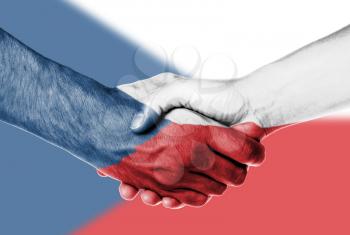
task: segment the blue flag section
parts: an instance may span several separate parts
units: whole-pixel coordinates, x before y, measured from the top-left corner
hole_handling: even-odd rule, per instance
[[[117,191],[118,182],[98,177],[94,169],[63,151],[29,134],[0,122],[1,155],[0,176],[1,187],[0,214],[0,234],[66,234],[102,213],[107,209],[120,201]],[[32,1],[6,0],[1,2],[0,11],[0,20],[2,28],[36,51],[49,58],[95,79],[105,85],[112,87],[123,82],[132,82],[146,77],[133,63],[133,57],[138,47],[130,42],[124,37],[113,32],[69,4],[57,0],[36,0]],[[138,53],[138,63],[145,63],[148,72],[147,77],[152,73],[155,75],[164,71],[164,65],[159,61],[146,53]]]

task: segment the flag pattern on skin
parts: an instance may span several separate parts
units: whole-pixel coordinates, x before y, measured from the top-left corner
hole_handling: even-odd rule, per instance
[[[97,171],[112,178],[117,179],[141,189],[145,188],[157,191],[160,195],[173,197],[186,204],[201,205],[207,201],[207,195],[217,195],[227,188],[223,183],[237,185],[243,183],[246,173],[246,167],[241,164],[260,164],[263,159],[263,147],[252,138],[248,138],[245,134],[234,129],[227,127],[196,113],[185,109],[172,110],[151,132],[135,134],[130,129],[126,130],[120,144],[129,151],[126,155],[124,151],[117,151],[113,161],[103,162]],[[118,86],[120,90],[130,96],[129,102],[139,102],[143,105],[148,95],[160,87],[166,79],[175,79],[168,73],[155,76],[144,81],[139,81],[128,85]],[[209,166],[205,166],[194,159],[198,154],[205,163],[204,157],[209,161],[213,163]],[[226,156],[233,161],[220,157],[217,152]],[[208,186],[208,184],[214,184],[213,188]],[[201,200],[194,200],[198,196]],[[262,134],[263,129],[258,128]],[[186,188],[186,193],[181,192]],[[196,193],[195,197],[189,196]],[[249,159],[245,156],[249,153]],[[211,152],[210,148],[216,150]]]
[[[216,198],[202,208],[186,208],[175,211],[159,207],[150,207],[143,204],[139,198],[132,202],[126,202],[115,206],[73,233],[75,235],[87,235],[100,234],[109,235],[116,234],[122,231],[129,234],[149,233],[156,234],[211,234],[215,233],[224,234],[312,234],[349,234],[350,230],[347,219],[350,206],[348,200],[350,193],[348,183],[349,173],[348,168],[350,153],[347,134],[350,130],[350,122],[346,120],[336,120],[322,119],[289,127],[277,132],[266,138],[263,142],[267,150],[267,159],[263,166],[252,170],[248,176],[246,184],[242,187],[232,188],[222,197]]]
[[[146,132],[140,134],[134,133],[128,125],[123,124],[121,134],[124,138],[120,144],[122,150],[115,151],[115,158],[97,162],[95,166],[102,172],[106,172],[106,169],[113,165],[117,165],[124,158],[135,153],[139,146],[146,143],[150,146],[156,146],[155,140],[163,139],[159,136],[182,137],[197,135],[200,133],[195,133],[197,129],[208,125],[222,127],[226,127],[219,123],[189,110],[183,109],[177,109],[170,113],[153,128]],[[146,106],[145,103],[147,96],[162,85],[159,81],[167,79],[173,79],[170,73],[163,73],[154,77],[127,84],[116,87],[121,95],[125,109],[123,108],[124,116],[130,124],[135,110],[140,110]],[[158,118],[158,115],[154,112],[154,119]],[[126,120],[115,120],[121,122]],[[132,109],[128,109],[128,107],[133,107]],[[198,135],[197,142],[200,139]]]
[[[3,169],[0,173],[2,189],[0,204],[0,221],[7,221],[0,224],[0,234],[22,234],[26,233],[41,234],[66,234],[98,215],[117,202],[122,202],[116,190],[117,182],[103,178],[97,177],[95,171],[69,154],[36,138],[9,126],[1,124],[0,129],[3,143],[1,156]],[[90,17],[64,2],[53,0],[36,0],[35,2],[5,1],[1,4],[0,11],[1,26],[24,43],[38,52],[62,64],[67,65],[80,72],[96,79],[100,82],[111,87],[124,82],[133,82],[149,77],[136,69],[133,63],[134,56],[139,46],[132,43],[117,33],[111,31]],[[146,61],[150,72],[154,75],[164,72],[164,66],[158,59],[144,52],[140,61]],[[133,105],[141,107],[141,103],[129,96],[129,92],[125,90],[125,94]],[[138,136],[134,143],[143,143],[146,138]],[[118,153],[124,157],[134,150]],[[125,75],[130,75],[128,79],[124,80]],[[54,164],[55,168],[43,167],[50,166]],[[22,226],[16,226],[20,220]],[[45,10],[45,14],[40,13]],[[148,137],[152,136],[151,132]]]
[[[124,202],[118,197],[116,182],[98,177],[92,169],[61,150],[56,148],[11,127],[1,124],[0,129],[2,169],[0,175],[2,189],[0,199],[0,234],[69,234],[83,235],[133,234],[145,233],[160,234],[310,234],[350,234],[348,222],[350,190],[348,185],[350,156],[347,132],[350,133],[350,122],[337,120],[331,121],[323,119],[286,128],[263,140],[267,151],[267,160],[262,167],[250,171],[246,183],[243,187],[230,189],[225,195],[212,201],[202,209],[188,208],[174,211],[158,207],[149,207],[142,204],[138,198],[135,202]],[[133,54],[138,46],[127,41],[123,36],[111,31],[63,1],[49,0],[23,1],[9,0],[1,2],[0,13],[0,22],[2,27],[37,51],[96,79],[104,84],[111,86],[116,84],[114,79],[129,73],[138,78],[147,78],[135,69],[133,63]],[[145,55],[144,61],[152,61],[154,75],[164,71],[155,57]],[[133,95],[125,89],[126,94]]]

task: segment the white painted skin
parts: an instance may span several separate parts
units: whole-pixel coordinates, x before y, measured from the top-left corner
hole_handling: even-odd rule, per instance
[[[174,74],[168,73],[163,73],[145,80],[141,80],[130,84],[126,84],[118,86],[117,88],[135,99],[140,102],[145,104],[150,96],[156,92],[165,85],[173,81],[180,76]],[[177,108],[166,114],[165,119],[169,120],[175,123],[180,124],[206,125],[226,126],[212,119],[206,117],[200,114],[188,109],[182,108]]]
[[[164,117],[175,122],[182,123],[187,121],[184,115],[180,115],[183,110],[175,108],[186,108],[201,113],[226,125],[231,125],[243,122],[252,121],[263,127],[270,127],[288,124],[308,120],[326,115],[350,106],[350,28],[349,26],[329,36],[315,42],[238,80],[227,81],[221,80],[187,79],[168,73],[160,75],[148,80],[141,81],[133,85],[120,87],[125,92],[144,103],[159,114],[166,114],[169,110],[173,110]],[[152,192],[148,191],[141,195],[145,203],[152,201],[159,205],[160,199]],[[168,207],[169,199],[162,200],[165,207],[176,208],[181,207],[180,203],[174,202]],[[121,195],[127,191],[127,185],[121,185]],[[195,122],[202,123],[197,117],[189,117]],[[137,189],[134,189],[134,193],[130,200],[136,196]],[[146,121],[135,126],[151,122]],[[143,114],[147,118],[147,110]],[[138,89],[143,87],[148,89]],[[139,92],[143,90],[148,92]]]
[[[121,85],[117,87],[117,88],[140,102],[145,104],[149,96],[155,92],[160,88],[166,83],[176,79],[177,75],[165,73],[166,74],[160,74],[151,78],[134,82],[135,83]],[[126,200],[133,200],[139,193],[141,199],[145,204],[153,206],[162,204],[163,207],[171,209],[179,209],[184,207],[185,205],[177,200],[173,198],[168,197],[160,198],[157,193],[150,190],[138,189],[131,185],[126,184],[122,182],[119,187],[119,191],[121,196]],[[166,114],[165,119],[166,119],[175,123],[180,124],[207,125],[226,126],[222,124],[188,109],[182,108],[178,108],[180,109],[175,109]]]
[[[263,127],[271,127],[308,120],[336,112],[350,106],[350,25],[329,36],[308,45],[301,49],[238,80],[222,80],[186,79],[175,75],[165,74],[170,79],[164,79],[164,83],[144,101],[148,106],[159,114],[164,114],[175,108],[186,108],[200,113],[208,117],[228,125],[251,121]],[[147,112],[143,112],[147,119]]]
[[[140,102],[145,104],[149,96],[155,92],[160,88],[166,83],[176,79],[177,75],[166,73],[164,74],[160,74],[151,78],[145,80],[141,80],[130,84],[121,85],[117,87],[119,89]],[[121,196],[126,200],[133,200],[139,193],[141,199],[145,204],[153,206],[161,204],[166,208],[173,209],[179,209],[185,206],[185,205],[173,198],[168,197],[160,198],[157,193],[149,190],[138,189],[131,185],[126,184],[122,182],[119,187],[119,191]],[[180,124],[207,125],[224,126],[224,125],[197,113],[191,110],[181,108],[175,109],[166,114],[165,119],[166,119],[175,123]]]

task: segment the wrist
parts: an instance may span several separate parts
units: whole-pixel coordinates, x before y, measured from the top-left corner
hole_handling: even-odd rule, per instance
[[[264,67],[240,79],[235,81],[234,88],[240,95],[244,105],[242,109],[244,114],[239,122],[253,122],[262,127],[270,127],[272,123],[271,117],[272,107],[274,106],[275,100],[277,96],[278,88],[274,89],[274,85],[273,81],[277,80],[273,78],[277,73],[272,69],[268,66],[269,67]]]
[[[72,122],[71,129],[66,132],[70,133],[77,141],[73,142],[65,140],[64,141],[69,146],[63,147],[94,167],[99,168],[118,162],[125,153],[129,146],[120,144],[127,134],[127,121],[128,117],[124,113],[137,113],[135,108],[124,105],[125,98],[118,90],[105,87],[99,84],[88,86],[82,97],[83,102],[74,104],[77,108],[73,113],[76,117],[76,121]]]
[[[233,116],[231,125],[248,122],[253,122],[257,124],[258,125],[260,125],[260,121],[256,118],[256,113],[252,104],[250,96],[251,91],[250,90],[250,86],[246,83],[248,83],[247,78],[244,77],[237,80],[233,80],[231,83],[233,92],[237,98],[231,100],[230,104],[231,103],[233,107],[234,107],[232,112]]]

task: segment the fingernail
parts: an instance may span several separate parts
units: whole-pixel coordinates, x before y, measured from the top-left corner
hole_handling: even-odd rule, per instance
[[[141,113],[139,113],[135,115],[132,122],[131,127],[131,129],[135,129],[134,130],[139,128],[143,125],[144,121],[144,115]]]

